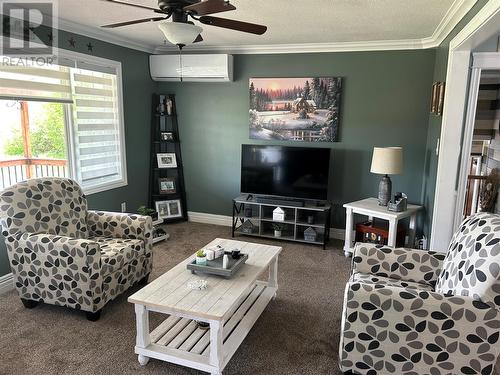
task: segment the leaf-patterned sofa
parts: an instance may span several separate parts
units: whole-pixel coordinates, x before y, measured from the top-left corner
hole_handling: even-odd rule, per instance
[[[451,242],[447,254],[426,251],[357,244],[355,250],[351,277],[346,286],[339,356],[339,364],[342,371],[360,374],[403,374],[408,375],[431,374],[491,374],[500,350],[499,340],[500,326],[500,215],[479,213],[463,222]]]
[[[70,179],[58,178],[46,178],[23,181],[0,192],[0,221],[16,288],[25,306],[31,308],[42,302],[86,311],[88,320],[97,320],[104,305],[138,282],[146,283],[152,267],[152,222],[150,217],[119,213],[92,211],[87,209],[87,201],[79,185]]]

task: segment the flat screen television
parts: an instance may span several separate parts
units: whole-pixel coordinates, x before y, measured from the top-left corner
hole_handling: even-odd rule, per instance
[[[241,192],[244,193],[316,200],[327,200],[330,153],[330,148],[314,148],[258,145],[244,145],[242,146],[241,165]]]

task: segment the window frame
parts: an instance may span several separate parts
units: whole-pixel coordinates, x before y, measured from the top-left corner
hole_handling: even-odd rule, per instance
[[[90,195],[126,186],[128,185],[126,153],[125,123],[124,118],[123,90],[122,77],[122,66],[121,62],[100,57],[93,56],[63,49],[56,49],[57,53],[58,59],[62,58],[67,60],[85,62],[90,64],[99,65],[110,67],[116,69],[117,98],[118,114],[118,125],[120,144],[120,159],[121,179],[106,183],[102,183],[94,186],[86,187],[78,180],[78,174],[75,161],[76,156],[74,144],[74,120],[70,106],[75,104],[65,104],[66,139],[68,154],[68,169],[71,175],[70,177],[74,179],[81,185],[83,190],[86,195]]]
[[[117,98],[118,114],[117,112],[118,121],[120,160],[121,179],[88,187],[85,187],[82,182],[78,180],[78,175],[76,165],[76,156],[74,142],[74,127],[73,109],[68,107],[75,103],[60,103],[64,105],[66,140],[66,145],[68,153],[68,164],[69,178],[75,179],[81,186],[85,195],[90,195],[126,186],[128,185],[125,125],[123,94],[122,63],[118,61],[77,52],[60,48],[53,47],[54,53],[57,57],[55,65],[72,66],[68,64],[61,64],[61,59],[65,59],[71,62],[81,62],[113,68],[116,72]],[[72,67],[76,67],[74,63]]]

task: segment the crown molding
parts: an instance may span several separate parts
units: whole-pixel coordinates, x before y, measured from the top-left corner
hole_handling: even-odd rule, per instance
[[[476,4],[478,0],[456,0],[449,9],[445,15],[436,28],[431,37],[425,38],[422,39],[423,48],[434,48],[439,46],[456,26],[463,18],[472,8]]]
[[[71,33],[89,37],[106,42],[127,48],[149,53],[154,53],[155,47],[151,45],[146,45],[139,42],[135,42],[123,37],[120,37],[113,34],[98,27],[88,26],[71,21],[59,18],[57,21],[58,29]]]
[[[228,45],[224,46],[192,45],[185,47],[185,52],[202,52],[206,53],[213,52],[241,54],[271,54],[304,53],[341,52],[395,50],[409,50],[435,48],[440,45],[460,21],[473,7],[477,0],[455,0],[454,2],[438,25],[431,36],[419,39],[411,39],[393,40],[346,42],[286,44],[264,45]],[[94,38],[102,41],[145,52],[157,54],[177,52],[177,48],[173,46],[157,46],[131,41],[126,38],[117,36],[106,30],[73,22],[60,18],[57,25],[60,30]]]
[[[269,45],[251,45],[229,46],[214,46],[192,45],[184,47],[183,51],[188,52],[219,52],[239,54],[275,54],[298,53],[344,52],[361,51],[401,50],[416,49],[423,49],[421,39],[413,39],[411,40],[397,40],[375,41],[347,42],[321,43],[285,44]],[[176,52],[178,49],[174,46],[169,47],[161,46],[154,50],[155,54]]]

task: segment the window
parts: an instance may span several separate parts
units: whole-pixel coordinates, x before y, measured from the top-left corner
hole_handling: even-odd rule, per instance
[[[127,185],[123,116],[122,111],[121,80],[121,64],[113,61],[68,52],[59,54],[59,66],[37,66],[25,67],[0,65],[0,117],[9,119],[8,124],[0,129],[0,189],[27,178],[54,176],[65,176],[73,178],[79,182],[87,194]]]

